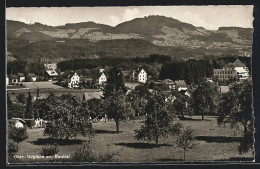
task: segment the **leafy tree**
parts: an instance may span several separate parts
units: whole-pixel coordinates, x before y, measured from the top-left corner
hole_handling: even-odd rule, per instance
[[[201,114],[202,116],[202,120],[204,120],[204,115],[207,114],[216,114],[218,109],[218,102],[220,93],[219,90],[218,86],[214,83],[203,80],[193,92],[192,95],[192,107],[194,111],[195,114]]]
[[[127,119],[127,117],[131,116],[131,109],[130,105],[127,101],[126,99],[126,95],[122,93],[119,92],[116,96],[115,94],[114,97],[111,96],[105,99],[104,102],[104,109],[103,109],[105,114],[107,114],[107,116],[110,120],[111,119],[113,118],[116,124],[116,131],[119,132],[119,125],[121,121]]]
[[[101,99],[93,98],[89,100],[86,103],[88,107],[90,114],[90,116],[92,119],[97,118],[99,119],[103,117],[104,113],[103,112],[103,100]]]
[[[17,95],[16,97],[17,101],[23,104],[25,104],[26,100],[26,99],[25,95],[21,93],[22,94]]]
[[[127,90],[124,83],[123,76],[122,72],[116,67],[114,65],[108,72],[107,82],[106,86],[105,86],[103,91],[103,95],[105,99],[112,96],[113,97],[114,95],[115,97],[118,92],[126,94]]]
[[[140,140],[142,139],[150,141],[154,140],[157,146],[160,137],[165,137],[169,134],[169,130],[171,126],[171,123],[173,119],[173,114],[169,113],[169,112],[166,107],[165,98],[165,96],[161,93],[155,93],[153,96],[149,97],[147,105],[145,111],[147,115],[146,118],[145,123],[146,124],[141,126],[141,129],[137,130],[135,130],[136,134],[135,139]]]
[[[17,143],[17,152],[18,150],[18,144],[28,138],[27,131],[26,127],[21,128],[17,128],[13,126],[9,126],[8,135],[9,139],[10,139]]]
[[[54,95],[50,95],[47,99],[40,100],[35,107],[35,111],[39,114],[43,116],[43,119],[49,122],[46,126],[44,133],[48,135],[52,138],[64,138],[68,139],[72,137],[75,137],[80,134],[84,137],[88,136],[92,136],[93,133],[92,124],[89,119],[90,116],[87,108],[82,106],[82,102],[75,97],[70,94],[63,94],[62,96],[58,97]]]
[[[33,110],[32,97],[29,91],[28,93],[27,102],[26,103],[25,118],[29,118],[32,119],[33,117]]]
[[[175,96],[175,100],[173,101],[173,105],[172,105],[178,115],[181,115],[181,118],[184,119],[184,115],[189,111],[190,103],[190,98],[184,94],[183,94],[179,92],[174,91],[173,94]]]
[[[181,132],[178,134],[176,142],[177,146],[178,147],[183,149],[183,159],[185,162],[186,158],[186,152],[190,149],[194,148],[195,146],[195,144],[192,144],[192,142],[194,139],[194,130],[189,127],[186,128],[186,129],[182,126],[183,130],[182,128]]]
[[[226,121],[231,121],[232,124],[231,127],[234,127],[235,125],[242,124],[244,129],[243,134],[243,138],[240,144],[239,148],[239,152],[242,153],[248,152],[249,148],[253,148],[253,134],[254,130],[253,121],[254,121],[252,109],[252,85],[251,81],[243,81],[245,82],[237,83],[232,85],[229,92],[225,93],[222,95],[218,113],[219,113],[218,122],[220,124]]]
[[[144,115],[145,113],[145,106],[146,108],[148,98],[150,94],[149,91],[148,85],[146,84],[144,85],[139,85],[135,87],[135,89],[128,94],[127,99],[130,103],[132,108],[133,108],[135,112],[135,116]]]

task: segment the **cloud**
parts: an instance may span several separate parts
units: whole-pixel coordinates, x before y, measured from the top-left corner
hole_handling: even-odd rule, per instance
[[[123,15],[122,20],[123,21],[128,21],[133,19],[137,17],[140,17],[140,10],[138,8],[134,8],[132,9],[126,9]]]
[[[112,15],[110,16],[109,17],[110,21],[112,26],[116,26],[117,25],[121,22],[119,18],[119,17]]]

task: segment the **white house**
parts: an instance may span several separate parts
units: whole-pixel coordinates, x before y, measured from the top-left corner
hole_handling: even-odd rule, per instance
[[[101,84],[105,83],[107,80],[107,78],[104,72],[100,73],[100,75],[98,79],[98,83]]]
[[[249,71],[245,64],[243,63],[238,59],[232,64],[232,65],[236,71],[239,78],[241,80],[247,79],[249,76]]]
[[[48,70],[56,70],[57,68],[57,64],[55,63],[51,63],[53,64],[44,64],[45,68]]]
[[[19,82],[24,82],[25,80],[25,75],[22,73],[17,73],[18,78]]]
[[[10,77],[6,76],[6,85],[9,85],[9,78]]]
[[[137,81],[141,83],[146,83],[147,79],[147,74],[145,70],[143,69],[142,68],[140,72],[139,70],[137,77]]]
[[[23,128],[25,126],[26,122],[20,118],[12,118],[13,121],[14,119],[14,126],[17,128]]]
[[[28,76],[32,81],[36,81],[37,80],[37,76],[35,74],[31,73],[29,73]]]
[[[69,88],[78,87],[78,85],[80,81],[80,77],[75,71],[75,73],[68,76],[68,86]]]
[[[177,89],[178,91],[185,90],[183,91],[188,90],[188,86],[184,80],[178,80],[176,81],[175,82],[175,89]]]

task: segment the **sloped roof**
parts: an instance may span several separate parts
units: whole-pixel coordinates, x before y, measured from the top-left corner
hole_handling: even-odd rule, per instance
[[[92,74],[91,73],[91,78],[96,79],[100,78],[100,76],[104,73],[106,75],[104,72],[100,73],[102,72],[97,72]]]
[[[127,71],[121,71],[124,76],[126,76],[130,75],[131,71],[129,70],[125,70]]]
[[[245,64],[243,63],[238,59],[233,63],[231,64],[235,67],[245,67]]]
[[[87,100],[94,98],[99,99],[100,99],[103,94],[103,92],[101,91],[97,91],[99,92],[93,91],[95,92],[84,92],[85,98]]]
[[[58,76],[58,73],[54,70],[50,70],[46,71],[49,76]]]
[[[24,77],[26,76],[22,73],[18,73],[16,74],[20,77]]]
[[[178,86],[187,87],[187,85],[185,81],[183,80],[177,80],[179,81],[175,81],[175,84]]]
[[[79,76],[77,72],[74,72],[70,74],[69,73],[68,78],[71,78],[75,73]]]
[[[38,77],[33,73],[29,73],[28,76],[33,77]]]
[[[12,74],[8,76],[12,79],[18,79],[18,76],[14,74]]]
[[[173,81],[170,79],[165,79],[161,81],[161,84],[173,84]]]
[[[229,86],[220,86],[220,92],[223,93],[227,93],[229,90]]]

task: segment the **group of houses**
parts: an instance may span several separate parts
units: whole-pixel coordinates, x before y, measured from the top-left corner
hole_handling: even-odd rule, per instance
[[[68,85],[68,88],[73,88],[78,87],[80,82],[85,81],[83,82],[91,81],[89,82],[95,81],[96,83],[97,84],[101,86],[105,84],[107,81],[107,74],[105,71],[105,69],[100,69],[98,72],[94,73],[87,77],[83,77],[81,76],[76,72],[74,72],[67,77],[66,81]],[[133,82],[146,83],[147,79],[147,73],[143,68],[141,69],[138,68],[137,70],[129,70],[121,71],[122,74],[125,81],[128,82]]]
[[[223,81],[227,80],[234,79],[244,80],[249,78],[249,72],[248,67],[238,59],[233,63],[230,63],[225,65],[222,69],[214,69],[214,75],[213,73],[214,78],[219,79],[217,80]]]
[[[19,73],[15,74],[11,74],[6,76],[6,85],[13,85],[17,84],[21,82],[25,82],[27,76],[28,79],[29,77],[30,81],[35,81],[37,80],[37,76],[33,73],[30,73],[26,76],[22,73]]]

